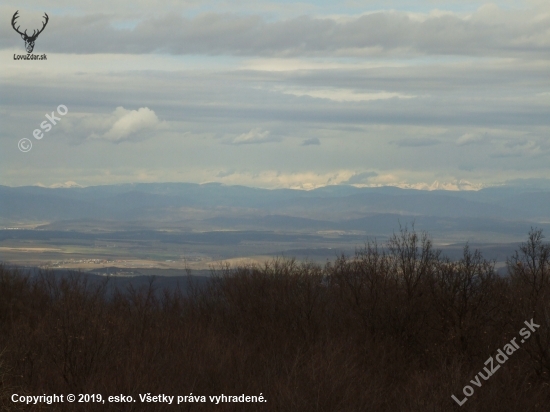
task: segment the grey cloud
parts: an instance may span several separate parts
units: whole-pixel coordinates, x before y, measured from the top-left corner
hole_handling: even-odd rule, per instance
[[[473,165],[469,164],[459,164],[458,167],[459,170],[464,171],[471,172],[475,170],[475,167]]]
[[[538,95],[548,84],[548,63],[543,61],[462,59],[458,61],[399,61],[402,67],[324,69],[281,72],[223,69],[202,71],[168,66],[166,71],[138,70],[123,71],[107,56],[93,56],[94,62],[114,72],[98,73],[80,63],[82,56],[63,56],[85,74],[43,72],[39,75],[22,70],[0,78],[0,140],[0,176],[17,176],[22,163],[17,148],[17,138],[32,137],[32,130],[61,102],[71,109],[60,124],[33,148],[32,154],[22,159],[37,161],[37,165],[56,167],[60,159],[70,159],[76,170],[58,181],[77,180],[78,173],[107,181],[96,169],[99,163],[107,167],[121,166],[128,177],[146,168],[140,176],[156,176],[171,168],[201,181],[213,179],[218,172],[244,168],[254,174],[265,170],[329,172],[346,169],[346,180],[353,170],[361,170],[367,165],[381,174],[375,182],[385,181],[387,174],[404,173],[406,179],[420,169],[428,174],[451,173],[464,165],[475,172],[457,172],[459,176],[480,180],[481,173],[501,178],[511,176],[519,168],[533,175],[548,175],[548,134],[550,123],[548,98]],[[152,138],[130,145],[108,145],[101,141],[86,138],[91,132],[106,133],[114,123],[94,128],[100,115],[110,115],[118,105],[132,110],[147,106],[170,125],[170,130],[151,134]],[[368,93],[383,90],[420,96],[413,99],[391,99],[363,102],[339,102],[328,99],[306,99],[283,93],[285,87],[306,90],[321,88],[341,88]],[[482,135],[490,130],[489,144],[481,146],[456,146],[455,141],[466,133]],[[426,144],[425,138],[448,143],[413,150],[414,156],[405,147],[412,142]],[[318,138],[324,143],[313,150],[295,150],[303,140]],[[79,116],[95,119],[92,125],[80,123]],[[78,138],[81,144],[71,147],[65,141]],[[37,172],[37,177],[22,181],[34,184],[44,172]],[[279,144],[258,144],[279,140],[278,136],[288,136]],[[239,172],[227,179],[242,183]],[[66,125],[72,127],[64,141],[62,134]],[[150,56],[131,56],[140,63]],[[269,88],[274,84],[282,86],[283,92]],[[521,144],[514,146],[514,136]],[[241,141],[230,144],[241,135]]]
[[[303,99],[256,86],[275,83],[315,88],[322,79],[326,85],[338,85],[339,79],[350,77],[350,71],[343,69],[320,74],[314,71],[291,77],[284,73],[270,74],[266,82],[264,74],[256,72],[193,73],[133,72],[104,76],[91,74],[43,78],[35,78],[24,73],[7,81],[1,81],[3,107],[10,112],[33,109],[38,111],[37,120],[62,102],[71,108],[71,116],[78,111],[97,113],[111,113],[114,107],[121,106],[128,108],[151,107],[163,120],[197,125],[201,130],[236,137],[251,129],[250,123],[271,131],[270,137],[294,134],[299,124],[333,125],[339,129],[374,124],[440,126],[521,127],[528,129],[537,126],[547,129],[550,125],[549,102],[537,98],[530,90],[541,89],[548,78],[532,80],[528,69],[506,67],[511,74],[505,76],[501,83],[485,85],[485,79],[491,75],[489,68],[476,80],[478,69],[474,67],[463,72],[468,81],[457,78],[458,67],[413,67],[404,70],[393,72],[390,67],[383,77],[380,70],[362,77],[354,70],[358,90],[363,90],[379,81],[385,85],[393,83],[393,91],[406,93],[415,88],[417,79],[424,71],[438,78],[437,82],[428,86],[429,96],[413,99],[393,99],[364,102],[336,102],[325,99]],[[465,82],[472,89],[478,88],[475,100],[471,94],[462,95],[461,89]],[[447,84],[447,90],[437,91],[437,83]],[[522,80],[507,83],[507,78],[513,75]],[[502,73],[502,69],[493,69],[495,77]],[[407,145],[410,141],[401,142],[397,140],[396,145]],[[435,143],[433,139],[420,144]],[[453,94],[448,92],[454,86]]]
[[[547,30],[550,20],[550,16],[538,15],[533,12],[516,13],[496,9],[492,15],[479,11],[468,19],[455,14],[428,15],[422,20],[412,18],[405,12],[379,12],[348,19],[301,17],[270,22],[257,15],[244,15],[208,13],[189,19],[174,13],[163,16],[143,19],[133,30],[121,30],[113,28],[118,16],[99,14],[80,16],[51,16],[48,33],[40,38],[42,50],[69,53],[153,53],[266,56],[336,55],[341,56],[395,54],[412,55],[524,56],[529,54],[547,58],[550,51],[550,35]],[[0,30],[0,48],[16,46],[22,41],[4,24]],[[499,16],[499,24],[494,24],[494,14]]]
[[[235,170],[229,170],[227,171],[221,171],[216,174],[216,177],[221,178],[231,176],[235,174],[236,173]]]
[[[432,146],[440,144],[441,142],[440,140],[431,138],[404,138],[402,139],[394,140],[390,142],[390,143],[400,147],[421,147]]]
[[[472,133],[466,133],[459,137],[456,142],[457,145],[460,146],[476,145],[486,143],[487,141],[486,136],[487,138],[487,132],[483,135]]]
[[[421,65],[405,65],[401,67],[374,67],[357,69],[351,68],[323,69],[280,72],[266,72],[244,71],[233,75],[266,82],[283,80],[287,83],[301,87],[324,88],[328,87],[350,89],[362,92],[383,91],[422,96],[452,92],[460,96],[469,97],[486,94],[487,89],[492,89],[490,97],[499,97],[512,91],[517,98],[524,97],[526,91],[532,92],[532,97],[541,91],[541,83],[547,82],[550,66],[548,62],[522,60],[502,61],[496,59],[479,63],[466,65],[462,62],[449,63],[443,62],[425,62]]]
[[[303,141],[301,145],[304,146],[316,145],[320,145],[321,144],[319,139],[317,138],[310,138],[303,140]]]
[[[490,154],[491,157],[498,158],[546,158],[550,152],[550,137],[530,136],[528,137],[511,137],[499,140],[495,138],[493,141],[495,145],[493,153]]]

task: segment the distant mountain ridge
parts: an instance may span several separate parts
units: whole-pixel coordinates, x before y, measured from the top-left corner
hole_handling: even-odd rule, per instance
[[[46,188],[37,186],[15,187],[0,186],[0,220],[5,221],[57,221],[71,219],[110,219],[123,221],[141,219],[187,219],[189,210],[200,210],[213,214],[208,220],[222,216],[267,216],[274,215],[317,220],[339,221],[362,218],[370,214],[385,213],[408,216],[427,216],[457,218],[483,218],[540,222],[550,222],[550,188],[543,188],[539,186],[517,185],[494,187],[473,191],[426,191],[391,187],[361,188],[345,185],[323,187],[309,191],[288,189],[261,189],[242,186],[227,186],[219,184],[165,183],[140,183],[132,184],[83,187]]]

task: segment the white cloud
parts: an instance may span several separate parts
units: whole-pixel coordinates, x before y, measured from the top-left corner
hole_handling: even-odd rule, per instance
[[[212,180],[228,184],[241,184],[258,187],[269,188],[285,188],[309,190],[329,185],[350,184],[359,187],[369,187],[390,186],[421,190],[443,190],[460,191],[479,190],[486,186],[461,179],[452,179],[442,182],[437,180],[432,183],[420,182],[411,182],[401,176],[389,174],[385,175],[379,175],[375,172],[367,172],[357,173],[351,170],[344,169],[326,173],[318,173],[311,171],[307,171],[295,173],[287,173],[271,170],[259,173],[235,172]]]
[[[116,142],[132,139],[144,131],[152,130],[160,124],[160,122],[155,112],[146,107],[141,108],[137,110],[128,110],[121,107],[117,107],[110,119],[102,122],[112,123],[107,131],[102,134],[93,133],[90,137],[92,139],[101,139]]]
[[[55,183],[48,186],[45,185],[40,183],[36,183],[35,186],[53,188],[80,188],[85,187],[73,181],[66,181],[68,182],[60,183]]]
[[[262,130],[261,128],[255,128],[246,133],[241,134],[232,140],[232,144],[238,145],[245,144],[258,144],[272,142],[276,141],[280,141],[280,138],[270,136],[270,132],[266,130]]]
[[[363,172],[354,174],[352,177],[345,182],[344,183],[355,185],[366,185],[368,184],[370,179],[378,176],[378,173],[371,171],[369,172]]]
[[[298,96],[307,96],[315,98],[326,99],[342,102],[356,102],[378,100],[382,100],[394,98],[400,98],[409,99],[417,96],[407,95],[399,93],[382,91],[369,93],[359,92],[349,89],[343,89],[333,88],[331,89],[294,89],[282,90],[283,93]]]
[[[342,170],[326,173],[317,173],[312,171],[308,171],[293,173],[289,173],[272,170],[267,170],[259,173],[238,172],[214,180],[227,184],[242,184],[252,186],[268,188],[281,188],[302,189],[309,190],[328,185],[340,184],[348,181],[355,172],[348,170]]]

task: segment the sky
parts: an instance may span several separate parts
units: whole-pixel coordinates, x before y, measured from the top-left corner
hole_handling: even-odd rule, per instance
[[[99,0],[1,1],[0,8],[0,185],[84,186],[136,182],[217,182],[267,188],[310,189],[331,184],[382,185],[428,189],[470,190],[500,184],[513,179],[550,178],[550,2],[534,0],[488,2],[472,0],[309,1]],[[26,53],[24,40],[11,26],[12,17],[18,9],[20,31],[42,28],[44,12],[49,16],[48,24],[36,40],[33,53],[48,60],[18,60]]]

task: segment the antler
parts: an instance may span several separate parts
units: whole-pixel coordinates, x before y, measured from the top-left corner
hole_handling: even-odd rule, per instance
[[[26,30],[25,33],[23,33],[18,30],[20,26],[16,27],[15,28],[16,20],[19,16],[18,15],[18,11],[16,11],[13,16],[12,19],[12,26],[16,32],[23,36],[24,35],[26,35]]]
[[[45,23],[44,21],[43,26],[38,32],[35,30],[33,30],[33,34],[29,37],[26,29],[24,33],[18,30],[20,26],[15,27],[16,21],[16,20],[19,16],[18,15],[18,11],[16,11],[12,18],[12,26],[16,32],[30,40],[36,39],[37,36],[43,31],[47,24],[49,20],[49,16],[45,13],[44,12]]]
[[[42,16],[45,18],[45,23],[44,21],[43,26],[35,35],[33,30],[33,36],[31,37],[37,37],[44,29],[48,23],[49,19],[49,15],[48,17],[47,13],[43,13],[46,15]]]

